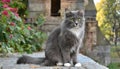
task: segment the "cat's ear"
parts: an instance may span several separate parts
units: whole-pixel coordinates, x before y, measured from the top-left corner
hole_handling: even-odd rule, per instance
[[[65,8],[65,13],[69,12],[71,11],[67,8]]]
[[[72,12],[67,8],[65,8],[65,17],[71,17],[72,16]]]
[[[83,16],[84,16],[84,10],[78,10],[78,15]]]

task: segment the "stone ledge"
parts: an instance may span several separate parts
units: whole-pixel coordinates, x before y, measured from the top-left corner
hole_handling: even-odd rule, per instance
[[[28,65],[20,65],[8,66],[2,66],[1,69],[85,69],[87,68],[79,67],[60,67],[56,66],[48,67],[44,66],[46,67],[42,66],[36,65],[30,65],[26,64]]]
[[[42,66],[30,64],[19,64],[21,65],[16,64],[16,62],[19,56],[20,58],[21,54],[16,53],[16,54],[9,55],[8,57],[0,57],[0,69],[108,69],[108,68],[96,62],[90,58],[84,55],[80,54],[78,56],[78,62],[82,64],[82,66],[78,68],[79,67],[65,67],[51,66],[53,67]],[[36,52],[38,53],[28,54],[23,54],[26,55],[33,57],[37,57],[35,58],[40,57],[45,57],[44,52]]]

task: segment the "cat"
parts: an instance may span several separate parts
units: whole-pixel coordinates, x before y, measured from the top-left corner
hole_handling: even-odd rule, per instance
[[[25,63],[32,64],[37,64],[45,66],[53,66],[58,65],[69,66],[74,65],[76,66],[81,64],[77,62],[77,54],[79,54],[79,48],[81,47],[84,35],[85,22],[84,15],[84,11],[82,10],[71,11],[69,10],[65,10],[65,14],[64,19],[61,24],[61,25],[51,32],[51,34],[50,34],[46,43],[45,54],[45,58],[35,58],[27,56],[23,56],[21,57],[17,60],[17,64],[21,64],[22,63],[27,64]]]

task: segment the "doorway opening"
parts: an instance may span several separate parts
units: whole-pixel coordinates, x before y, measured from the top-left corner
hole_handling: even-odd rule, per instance
[[[61,6],[61,1],[59,0],[51,0],[51,16],[60,16],[60,11],[59,13]]]

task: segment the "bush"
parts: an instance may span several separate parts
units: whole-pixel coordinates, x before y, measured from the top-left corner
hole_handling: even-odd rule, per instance
[[[109,69],[120,69],[120,63],[110,63],[108,66]]]
[[[10,0],[1,0],[0,3],[0,9],[1,7],[0,12],[0,52],[5,53],[18,52],[22,52],[33,53],[31,52],[41,50],[42,43],[43,43],[46,37],[46,34],[40,31],[36,31],[35,29],[31,28],[31,26],[27,24],[24,24],[21,18],[20,16],[19,18],[18,10],[19,9],[10,7],[10,2],[11,4]],[[44,21],[41,21],[41,25],[43,22]],[[41,19],[43,20],[43,16]]]

